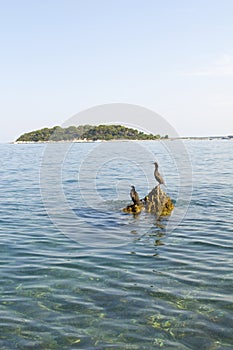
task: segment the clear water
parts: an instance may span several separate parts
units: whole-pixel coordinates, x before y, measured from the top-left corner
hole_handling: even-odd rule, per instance
[[[53,145],[53,153],[63,157],[60,185],[68,210],[64,210],[72,222],[61,225],[63,202],[57,199],[51,176],[54,167],[48,165],[48,199],[41,189],[42,180],[46,182],[46,172],[40,174],[43,162],[49,164],[46,145],[0,145],[0,152],[0,250],[0,349],[181,349],[233,350],[233,142],[223,141],[186,141],[185,145],[191,158],[193,187],[192,198],[185,216],[179,226],[171,232],[166,230],[168,219],[158,221],[151,215],[144,213],[136,217],[124,213],[120,210],[129,203],[129,191],[131,183],[135,185],[141,197],[145,196],[154,185],[152,160],[157,159],[167,184],[167,192],[176,202],[179,194],[179,171],[174,164],[174,159],[164,146],[157,142],[131,143],[75,144],[66,151],[64,158],[61,144]]]

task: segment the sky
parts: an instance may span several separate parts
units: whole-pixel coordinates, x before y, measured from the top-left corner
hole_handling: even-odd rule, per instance
[[[97,105],[113,103],[125,103],[138,105],[153,110],[165,119],[177,132],[180,136],[204,136],[233,134],[233,1],[228,0],[75,0],[0,0],[0,142],[12,142],[24,132],[62,124],[69,118],[79,112]]]

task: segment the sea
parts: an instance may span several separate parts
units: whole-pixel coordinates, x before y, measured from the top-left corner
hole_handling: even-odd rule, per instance
[[[0,144],[0,350],[33,349],[88,349],[126,349],[229,350],[233,347],[233,140],[163,140],[159,141],[130,141],[40,144]],[[162,218],[143,211],[138,215],[126,214],[122,209],[131,203],[129,192],[131,185],[135,186],[140,198],[144,198],[156,184],[153,161],[159,162],[159,170],[166,183],[162,188],[175,204],[175,208],[171,216]]]

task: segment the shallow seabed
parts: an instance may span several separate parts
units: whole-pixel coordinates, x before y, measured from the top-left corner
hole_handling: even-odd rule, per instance
[[[135,217],[124,213],[120,210],[129,203],[129,191],[131,183],[135,185],[141,197],[145,196],[154,184],[152,160],[157,159],[167,184],[167,192],[176,202],[178,194],[178,172],[164,146],[158,141],[141,143],[142,151],[137,151],[132,162],[132,149],[127,142],[117,143],[117,147],[111,143],[105,143],[106,155],[93,144],[74,144],[67,153],[62,166],[62,190],[72,214],[77,220],[66,230],[67,222],[62,233],[59,229],[59,225],[47,208],[46,198],[41,198],[41,180],[39,176],[47,145],[0,145],[1,160],[0,205],[0,265],[0,349],[140,349],[218,350],[233,349],[233,176],[233,143],[229,141],[212,141],[186,141],[185,146],[191,159],[193,187],[192,198],[186,215],[178,227],[170,233],[166,229],[168,218],[158,222],[152,215],[144,213]],[[55,151],[61,145],[53,145]],[[148,157],[142,156],[148,151]]]

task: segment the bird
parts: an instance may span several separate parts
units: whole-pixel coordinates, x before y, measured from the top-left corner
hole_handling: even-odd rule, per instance
[[[155,179],[158,181],[159,185],[163,184],[164,186],[165,184],[165,183],[161,175],[158,170],[158,163],[156,162],[154,162],[155,167],[154,174]]]
[[[135,189],[135,186],[132,185],[131,187],[130,196],[134,204],[135,205],[139,205],[140,203],[140,199],[138,194]]]

